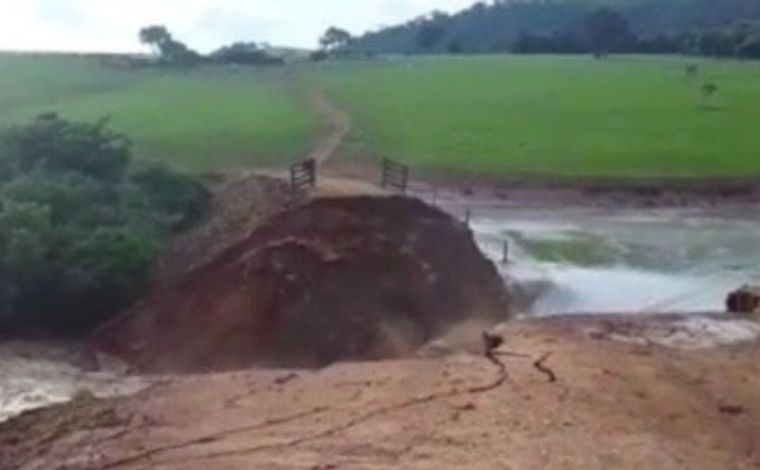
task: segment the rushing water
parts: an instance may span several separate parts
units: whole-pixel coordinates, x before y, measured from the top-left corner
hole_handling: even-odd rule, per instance
[[[673,210],[611,212],[602,210],[585,210],[527,211],[491,208],[473,211],[471,225],[484,252],[499,264],[505,276],[523,288],[527,296],[535,299],[526,313],[553,314],[599,312],[689,312],[724,311],[726,294],[742,285],[760,281],[760,214],[747,209],[713,211]],[[509,264],[501,264],[506,241],[509,249]]]
[[[66,401],[85,391],[99,397],[106,397],[132,394],[148,386],[152,380],[147,378],[128,377],[114,369],[95,372],[86,371],[75,365],[74,357],[77,353],[71,345],[39,344],[16,342],[0,343],[0,422],[23,411]]]

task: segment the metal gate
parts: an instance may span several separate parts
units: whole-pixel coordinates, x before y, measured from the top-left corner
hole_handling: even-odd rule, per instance
[[[409,180],[409,169],[407,166],[389,159],[383,159],[382,166],[382,177],[381,184],[384,189],[394,189],[403,192],[407,191]]]
[[[291,186],[294,191],[299,191],[304,189],[313,188],[316,184],[316,161],[313,159],[309,159],[304,161],[291,165],[290,170]]]

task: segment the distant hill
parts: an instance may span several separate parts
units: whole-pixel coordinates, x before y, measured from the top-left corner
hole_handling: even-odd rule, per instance
[[[452,15],[434,13],[399,25],[368,33],[357,39],[353,45],[354,50],[371,53],[490,52],[509,50],[512,44],[520,34],[551,34],[577,28],[585,16],[597,8],[604,6],[612,8],[626,17],[637,35],[644,37],[685,32],[698,32],[731,27],[740,22],[760,20],[760,0],[510,0],[498,0],[492,3],[478,3],[467,9]]]

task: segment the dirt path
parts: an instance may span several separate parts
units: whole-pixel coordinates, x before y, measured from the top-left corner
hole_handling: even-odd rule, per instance
[[[318,183],[313,195],[318,196],[354,196],[360,194],[378,195],[385,193],[378,185],[369,178],[348,174],[341,168],[332,164],[332,160],[336,155],[350,133],[352,128],[352,118],[331,100],[324,91],[309,85],[302,85],[305,89],[307,103],[320,118],[326,133],[316,144],[307,157],[316,161],[320,171],[318,179]]]
[[[313,85],[303,83],[300,79],[291,75],[287,79],[293,89],[321,120],[322,133],[311,150],[303,158],[316,160],[319,170],[316,188],[312,191],[311,196],[319,197],[326,196],[332,197],[365,195],[380,195],[385,193],[372,177],[368,177],[366,170],[358,174],[345,170],[344,164],[336,165],[333,161],[352,129],[352,118],[338,106],[320,89]],[[287,169],[274,169],[262,170],[258,169],[255,173],[284,181],[288,180],[289,176]]]
[[[334,156],[350,132],[352,127],[352,121],[349,115],[332,102],[323,91],[312,87],[306,91],[308,104],[321,119],[327,132],[325,136],[321,138],[315,147],[310,153],[308,158],[315,160],[319,166],[323,166],[328,160]]]
[[[81,400],[54,409],[37,411],[0,426],[0,469],[46,469],[274,469],[544,469],[760,469],[760,349],[757,344],[688,352],[611,341],[604,336],[610,324],[568,320],[513,322],[505,335],[509,350],[524,353],[525,357],[505,357],[507,376],[483,357],[468,353],[440,359],[423,359],[369,364],[344,364],[313,372],[253,371],[178,379],[133,397],[103,401]]]
[[[159,276],[161,280],[171,280],[199,265],[246,235],[262,220],[294,202],[288,188],[288,169],[246,169],[222,172],[207,175],[207,185],[213,197],[209,220],[175,240],[165,254]],[[325,171],[324,167],[337,152],[350,132],[352,125],[350,116],[333,103],[321,89],[300,83],[296,77],[286,76],[286,80],[296,93],[303,95],[303,99],[321,120],[324,131],[305,158],[314,159],[320,168],[319,182],[312,196],[351,196],[359,194],[379,195],[384,192],[375,185],[365,180]]]

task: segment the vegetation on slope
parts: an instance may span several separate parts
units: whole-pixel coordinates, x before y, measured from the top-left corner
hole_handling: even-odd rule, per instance
[[[208,198],[201,186],[193,179],[160,166],[132,165],[131,144],[126,137],[111,130],[103,120],[94,124],[65,121],[52,113],[39,117],[30,124],[5,131],[0,140],[0,326],[14,328],[41,327],[47,330],[80,331],[100,322],[132,303],[147,284],[149,272],[165,237],[194,223],[204,213]]]
[[[164,25],[154,25],[140,29],[138,36],[141,42],[151,47],[154,54],[154,60],[146,62],[142,61],[135,61],[144,65],[157,65],[165,67],[190,67],[205,63],[211,63],[221,65],[269,65],[281,65],[286,62],[282,51],[278,52],[254,42],[237,42],[220,48],[209,55],[205,56],[191,49],[183,43],[175,39]]]

